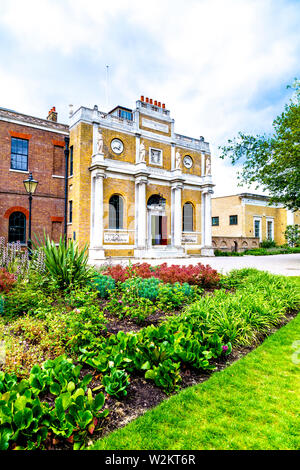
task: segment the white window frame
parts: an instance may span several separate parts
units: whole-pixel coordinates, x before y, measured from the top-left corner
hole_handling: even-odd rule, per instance
[[[274,218],[272,217],[267,217],[266,220],[266,239],[268,239],[269,241],[268,234],[268,222],[272,222],[272,233],[271,237],[272,236],[271,240],[274,240]]]
[[[260,216],[256,216],[254,217],[253,218],[253,236],[256,237],[255,232],[255,222],[258,221],[260,222],[259,237],[260,243],[262,240],[262,217]]]
[[[162,167],[163,165],[163,153],[162,149],[159,148],[149,147],[149,165],[153,165]],[[152,150],[159,151],[161,156],[160,163],[153,163],[151,160],[151,156]]]

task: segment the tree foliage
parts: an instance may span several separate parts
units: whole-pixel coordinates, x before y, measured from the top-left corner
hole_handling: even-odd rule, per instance
[[[228,145],[220,147],[222,153],[221,158],[229,157],[233,165],[242,162],[242,168],[238,175],[240,182],[248,184],[255,183],[261,186],[270,193],[271,198],[271,202],[283,203],[288,208],[295,211],[300,208],[300,80],[295,80],[294,85],[287,87],[295,89],[294,97],[286,104],[284,110],[273,122],[273,133],[271,136],[263,135],[246,135],[241,132],[232,140],[228,140]]]

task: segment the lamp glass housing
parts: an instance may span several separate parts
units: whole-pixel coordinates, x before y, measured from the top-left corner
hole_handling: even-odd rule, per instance
[[[31,172],[28,179],[23,181],[24,185],[25,188],[28,194],[34,194],[36,190],[38,183],[38,181],[34,180],[32,176],[32,174]]]

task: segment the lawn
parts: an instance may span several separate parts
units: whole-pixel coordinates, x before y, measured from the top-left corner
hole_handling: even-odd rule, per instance
[[[292,359],[294,341],[300,340],[300,314],[295,319],[265,340],[262,345],[221,372],[213,374],[211,378],[202,384],[189,388],[170,398],[138,419],[98,441],[92,449],[184,450],[207,449],[245,449],[249,450],[262,449],[300,449],[300,420],[299,416],[300,402],[300,363],[295,364]],[[292,279],[298,289],[300,286],[300,277]]]

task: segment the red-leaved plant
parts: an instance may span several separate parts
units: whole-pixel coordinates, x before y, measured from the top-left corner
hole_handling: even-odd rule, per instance
[[[174,265],[168,266],[166,262],[156,267],[151,267],[151,265],[147,263],[137,263],[127,267],[124,267],[119,264],[115,266],[110,266],[103,274],[111,275],[116,281],[123,282],[134,275],[144,278],[155,277],[160,279],[165,283],[172,283],[179,282],[180,284],[187,283],[191,285],[196,285],[207,288],[216,286],[219,283],[220,279],[217,271],[213,269],[208,265],[204,265],[200,263],[194,266],[192,265],[184,266]]]
[[[4,292],[6,293],[10,291],[16,282],[16,278],[14,274],[9,273],[5,268],[0,268],[0,292]]]

